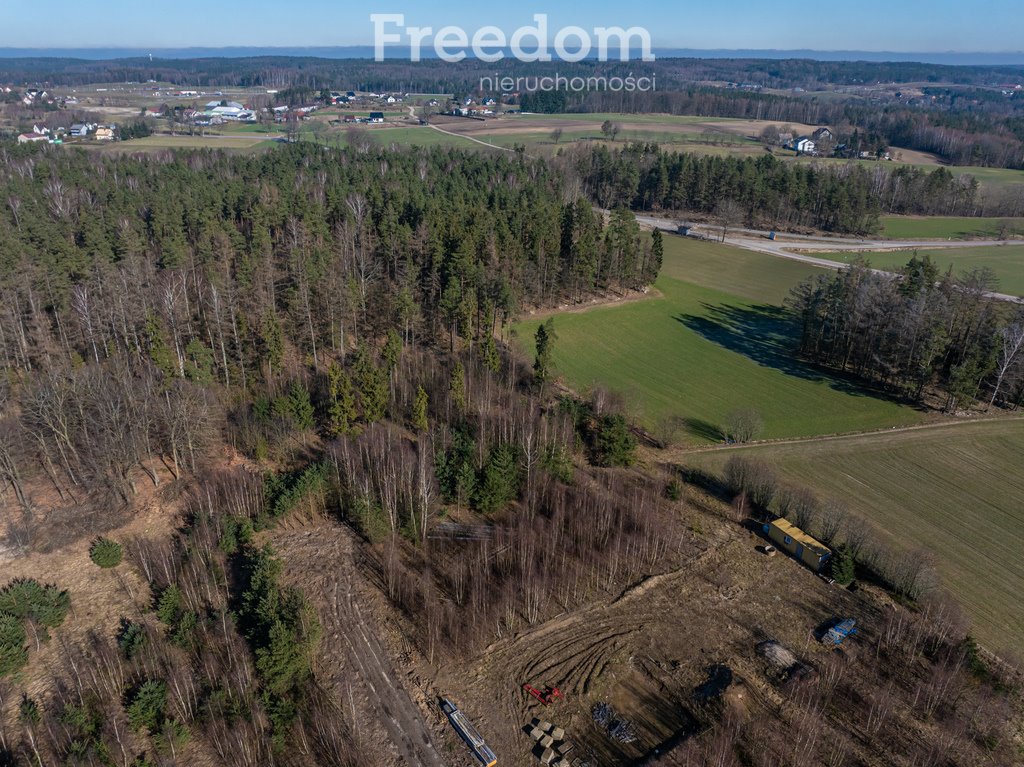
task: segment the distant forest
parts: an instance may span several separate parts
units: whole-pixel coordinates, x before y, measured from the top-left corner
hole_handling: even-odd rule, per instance
[[[45,81],[54,85],[81,85],[97,82],[144,82],[151,79],[185,85],[279,86],[300,83],[315,88],[361,83],[380,89],[432,92],[439,83],[460,84],[462,88],[476,87],[480,76],[496,73],[530,75],[550,73],[551,64],[527,64],[507,59],[491,64],[470,59],[456,64],[428,58],[416,63],[398,59],[378,62],[367,59],[337,59],[299,56],[260,56],[233,58],[160,59],[138,58],[103,60],[48,58],[13,58],[0,60],[0,79],[16,82]],[[903,62],[859,62],[788,59],[659,58],[657,62],[557,62],[562,75],[626,74],[630,71],[654,72],[663,87],[706,81],[757,85],[764,88],[783,88],[911,82],[990,86],[1022,80],[1024,66],[959,66]]]

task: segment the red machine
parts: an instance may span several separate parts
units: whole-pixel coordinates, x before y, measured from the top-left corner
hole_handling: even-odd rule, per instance
[[[550,705],[556,700],[563,697],[559,689],[556,687],[547,686],[544,690],[539,690],[535,688],[528,683],[523,683],[522,688],[538,700],[545,705]]]

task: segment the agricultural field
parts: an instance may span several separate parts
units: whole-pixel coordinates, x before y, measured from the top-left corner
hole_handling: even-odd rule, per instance
[[[984,239],[995,239],[1001,236],[1024,236],[1024,218],[926,216],[881,216],[882,236],[893,239],[939,239],[943,240]]]
[[[904,548],[922,547],[932,553],[944,583],[967,609],[975,624],[978,637],[996,652],[1005,649],[1024,650],[1024,603],[1019,596],[1024,590],[1024,476],[1020,471],[1020,457],[1024,452],[1024,418],[950,424],[889,433],[689,454],[684,462],[707,469],[719,471],[731,454],[753,456],[772,464],[786,480],[811,487],[823,496],[841,498],[850,508],[874,524],[881,534]]]
[[[598,383],[625,394],[639,421],[652,428],[668,417],[685,418],[687,441],[698,444],[721,441],[720,427],[729,411],[742,407],[757,408],[764,420],[766,438],[800,437],[867,430],[918,423],[924,416],[910,407],[870,395],[854,382],[798,363],[790,354],[791,330],[780,306],[790,287],[818,269],[812,266],[713,243],[665,237],[665,266],[655,287],[658,295],[626,303],[556,315],[555,368],[569,386],[581,391]],[[516,325],[517,342],[526,353],[532,354],[533,335],[542,318],[530,318]]]
[[[929,255],[943,273],[951,266],[955,274],[972,269],[983,267],[991,268],[999,279],[998,292],[1024,296],[1024,243],[1003,245],[923,250],[917,250],[918,255]],[[911,252],[904,250],[892,252],[880,251],[858,252],[826,252],[809,254],[822,258],[843,263],[849,263],[861,258],[867,259],[873,267],[885,270],[896,270],[905,264],[911,256]]]
[[[211,134],[200,136],[156,134],[142,138],[107,145],[108,148],[120,151],[127,151],[153,149],[228,149],[243,150],[273,146],[275,142],[274,138],[267,134],[252,133],[233,135]]]

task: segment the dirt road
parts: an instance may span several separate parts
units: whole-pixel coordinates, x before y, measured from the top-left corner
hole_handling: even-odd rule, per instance
[[[289,571],[302,577],[300,585],[316,606],[324,631],[318,662],[318,674],[332,687],[339,702],[353,720],[353,726],[365,751],[380,756],[383,765],[388,751],[409,767],[445,767],[446,763],[438,753],[423,714],[392,664],[382,641],[382,628],[369,611],[370,597],[354,562],[355,550],[350,531],[337,524],[322,521],[314,525],[284,532],[274,541]]]

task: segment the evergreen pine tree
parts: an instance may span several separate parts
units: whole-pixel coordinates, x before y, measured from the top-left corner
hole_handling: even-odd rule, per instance
[[[386,341],[382,351],[382,358],[385,364],[386,371],[389,375],[393,373],[398,364],[402,348],[402,341],[400,335],[393,329],[388,332]]]
[[[553,321],[550,317],[546,322],[540,325],[535,333],[536,356],[534,364],[535,381],[541,385],[550,380],[552,372],[552,363],[553,345],[556,338]]]
[[[449,391],[452,404],[455,408],[456,412],[460,414],[464,413],[466,406],[465,375],[464,367],[461,361],[456,363],[449,382]]]
[[[664,255],[664,249],[663,236],[660,229],[656,228],[652,232],[651,255],[651,260],[649,266],[649,270],[646,276],[646,282],[651,283],[656,279],[662,268]]]
[[[417,431],[424,432],[429,428],[428,415],[428,395],[422,386],[418,386],[413,405],[412,419],[412,425]]]
[[[350,377],[338,363],[332,361],[328,369],[328,383],[330,402],[328,409],[328,432],[334,437],[352,434],[357,416],[355,391]]]
[[[852,553],[846,544],[841,544],[834,553],[831,562],[831,573],[834,580],[841,585],[846,586],[853,582],[855,575],[855,562]]]

